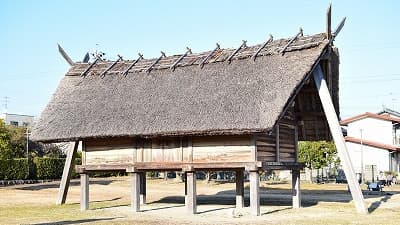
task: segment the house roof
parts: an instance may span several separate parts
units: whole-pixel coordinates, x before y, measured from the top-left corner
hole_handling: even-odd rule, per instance
[[[400,123],[400,118],[393,117],[389,115],[385,114],[377,114],[369,112],[367,112],[356,116],[345,119],[340,122],[341,125],[347,125],[352,122],[367,118],[373,118],[388,121]]]
[[[387,115],[396,117],[400,118],[400,112],[398,112],[394,110],[388,108],[384,108],[383,110],[377,113],[377,114],[382,115]]]
[[[134,136],[229,134],[238,134],[260,132],[271,130],[291,98],[301,86],[303,80],[308,76],[324,54],[328,42],[324,33],[310,36],[300,36],[291,43],[291,39],[282,39],[271,42],[261,50],[254,61],[251,57],[262,45],[241,48],[232,58],[231,63],[226,62],[235,49],[220,49],[197,54],[189,54],[176,64],[175,70],[170,68],[182,55],[171,56],[159,59],[140,59],[132,68],[133,60],[109,61],[100,61],[93,65],[86,63],[75,63],[61,81],[51,100],[41,115],[32,133],[32,139],[39,141],[69,141],[90,138]],[[126,76],[122,74],[130,67]],[[205,60],[204,67],[198,66]],[[152,66],[149,73],[145,72]]]
[[[366,145],[373,147],[378,148],[395,151],[400,151],[400,147],[395,146],[393,145],[385,144],[373,141],[365,140],[364,139],[362,140],[358,138],[352,137],[347,136],[346,138],[345,136],[345,140],[349,142]]]

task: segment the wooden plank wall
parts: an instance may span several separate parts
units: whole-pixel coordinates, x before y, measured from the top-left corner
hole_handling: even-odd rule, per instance
[[[137,162],[251,162],[251,149],[253,148],[251,142],[251,136],[202,136],[200,137],[167,137],[148,139],[121,138],[113,139],[106,139],[85,141],[85,149],[86,165],[111,164],[123,164]]]
[[[295,162],[296,160],[297,154],[295,150],[296,149],[295,136],[295,131],[294,126],[290,126],[281,124],[279,126],[279,162]],[[276,130],[270,135],[266,134],[262,134],[256,136],[257,156],[257,161],[273,162],[277,162],[277,153],[276,146],[277,148],[276,135]]]

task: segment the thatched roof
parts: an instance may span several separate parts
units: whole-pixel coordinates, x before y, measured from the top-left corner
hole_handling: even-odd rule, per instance
[[[311,36],[299,37],[281,53],[290,39],[275,40],[262,49],[254,61],[251,57],[261,45],[243,48],[233,57],[231,63],[225,62],[235,49],[221,49],[214,52],[202,68],[198,66],[211,52],[187,55],[177,65],[175,70],[169,69],[181,55],[166,57],[157,62],[149,73],[145,72],[157,59],[143,59],[130,69],[126,77],[122,74],[134,62],[122,60],[116,63],[104,76],[99,76],[114,62],[100,61],[92,66],[85,76],[80,75],[89,67],[89,63],[75,63],[62,80],[51,100],[43,112],[32,134],[32,139],[40,141],[67,141],[101,137],[141,136],[213,134],[236,134],[268,131],[272,129],[291,96],[295,93],[301,83],[319,61],[328,45],[325,33]]]

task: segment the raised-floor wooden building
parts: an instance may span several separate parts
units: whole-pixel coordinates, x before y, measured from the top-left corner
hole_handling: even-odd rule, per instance
[[[54,95],[42,114],[33,132],[32,139],[44,142],[70,141],[75,143],[68,156],[60,191],[58,203],[64,203],[68,186],[71,161],[79,141],[83,142],[82,165],[77,168],[81,176],[81,209],[88,209],[88,172],[122,170],[130,173],[132,180],[132,208],[140,212],[140,196],[145,199],[145,171],[162,170],[184,171],[186,176],[185,201],[189,213],[196,213],[196,180],[195,171],[208,170],[236,170],[237,207],[243,207],[244,194],[243,171],[248,171],[250,175],[250,206],[253,214],[260,215],[259,172],[263,170],[293,170],[293,207],[300,207],[300,193],[299,170],[304,167],[298,160],[297,140],[330,140],[337,125],[339,60],[337,48],[332,45],[333,37],[329,32],[304,37],[301,30],[294,38],[274,40],[270,39],[261,45],[247,46],[245,42],[237,49],[222,49],[218,46],[214,50],[201,53],[191,53],[190,49],[184,55],[164,56],[154,59],[145,59],[141,56],[136,60],[105,61],[98,57],[93,63],[75,62],[60,83]]]

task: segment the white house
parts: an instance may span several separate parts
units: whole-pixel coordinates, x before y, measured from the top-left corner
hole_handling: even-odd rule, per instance
[[[34,116],[27,115],[13,114],[12,114],[5,112],[1,114],[0,115],[0,119],[2,119],[5,123],[7,125],[22,126],[27,127],[32,125],[34,121]]]
[[[347,128],[346,144],[356,173],[360,174],[364,174],[364,177],[376,177],[377,173],[387,171],[394,171],[399,172],[400,154],[400,113],[387,109],[378,113],[371,113],[369,112],[346,119],[341,121],[341,125],[346,126]],[[376,175],[368,174],[372,173]]]

